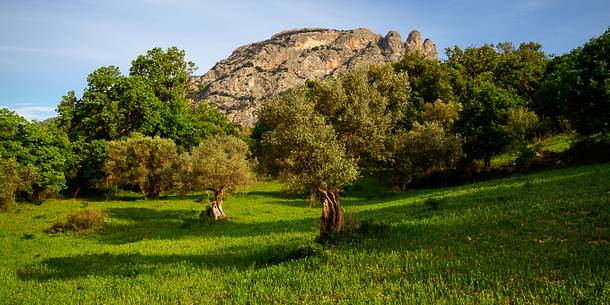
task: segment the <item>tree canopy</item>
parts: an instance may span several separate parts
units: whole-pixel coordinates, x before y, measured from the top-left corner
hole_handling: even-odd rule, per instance
[[[68,140],[66,135],[52,126],[43,126],[29,122],[22,117],[9,110],[0,108],[0,155],[4,158],[13,158],[22,166],[33,166],[36,170],[36,177],[28,191],[31,199],[36,200],[44,199],[53,193],[63,190],[66,186],[65,170],[71,157]]]
[[[176,146],[174,142],[170,139],[164,139],[157,136],[153,138],[136,134],[126,140],[114,141],[109,142],[108,151],[108,156],[104,164],[104,170],[107,176],[107,180],[110,185],[129,187],[137,187],[143,195],[145,199],[152,198],[157,198],[161,192],[171,187],[175,182],[175,168],[178,157]]]
[[[224,195],[233,191],[237,188],[248,186],[253,180],[252,170],[248,159],[248,147],[245,142],[236,137],[224,135],[214,137],[193,148],[190,154],[185,153],[182,157],[181,171],[182,189],[185,191],[212,191],[214,195],[212,207],[218,213],[217,218],[225,218],[226,216],[223,207]]]
[[[607,139],[610,138],[610,124],[607,120],[610,116],[610,27],[604,34],[591,40],[582,47],[575,49],[569,53],[552,59],[547,68],[545,78],[537,93],[536,109],[541,115],[545,116],[569,118],[578,132],[585,136],[601,136]]]
[[[184,59],[185,53],[173,46],[164,51],[158,47],[148,51],[146,55],[139,55],[132,63],[129,75],[124,76],[116,66],[101,67],[90,74],[87,79],[88,84],[84,91],[82,98],[78,98],[73,91],[68,92],[59,105],[57,110],[59,114],[57,124],[68,133],[72,140],[113,140],[124,139],[134,132],[149,136],[158,136],[171,139],[182,149],[188,149],[217,133],[235,133],[235,128],[215,109],[202,103],[197,107],[191,107],[191,93],[188,83],[188,78],[195,70],[195,64]]]

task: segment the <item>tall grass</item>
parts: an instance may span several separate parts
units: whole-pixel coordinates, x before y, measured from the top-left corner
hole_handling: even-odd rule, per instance
[[[234,194],[226,199],[226,211],[231,218],[225,224],[213,225],[200,223],[197,216],[205,208],[197,195],[182,199],[171,196],[151,202],[127,197],[119,201],[90,200],[51,200],[40,206],[24,205],[14,213],[0,214],[0,304],[209,304],[304,303],[308,304],[399,303],[420,304],[445,303],[528,304],[609,304],[610,297],[610,163],[542,172],[457,187],[396,193],[366,180],[350,188],[342,197],[346,212],[365,225],[352,237],[321,245],[313,242],[318,233],[320,206],[310,206],[308,200],[289,196],[274,182],[256,185],[247,192]],[[101,209],[107,216],[103,229],[85,234],[70,233],[48,234],[42,232],[71,212],[88,208]]]

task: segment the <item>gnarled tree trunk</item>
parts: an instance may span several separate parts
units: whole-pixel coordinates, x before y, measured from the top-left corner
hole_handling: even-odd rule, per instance
[[[342,233],[344,228],[344,212],[340,205],[338,190],[326,190],[318,189],[323,206],[320,231],[320,239],[324,240],[325,239],[332,235]]]
[[[219,211],[222,213],[223,217],[225,217],[225,215],[222,205],[223,207],[223,203],[224,191],[222,188],[218,190],[214,190],[214,201]]]
[[[211,207],[207,209],[207,215],[211,223],[214,223],[220,220],[226,219],[226,215],[222,207],[223,203],[224,189],[219,189],[221,190],[213,190],[214,194],[214,199]]]

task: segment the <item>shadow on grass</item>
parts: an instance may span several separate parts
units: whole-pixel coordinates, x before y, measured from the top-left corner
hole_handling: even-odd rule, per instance
[[[389,223],[401,222],[407,219],[416,221],[443,214],[461,214],[472,209],[497,209],[495,215],[482,214],[480,221],[489,221],[491,217],[495,218],[502,217],[507,210],[526,211],[532,203],[521,200],[519,205],[515,205],[514,200],[536,194],[538,189],[546,184],[564,184],[568,187],[577,187],[572,185],[575,175],[583,175],[594,176],[598,174],[594,171],[581,172],[574,174],[568,173],[545,178],[539,175],[536,183],[524,183],[524,179],[517,177],[506,179],[500,183],[480,185],[471,192],[461,189],[462,195],[452,195],[451,191],[437,192],[426,190],[403,194],[392,194],[369,201],[349,194],[343,198],[345,206],[356,206],[368,204],[376,204],[417,196],[423,200],[409,204],[398,202],[392,206],[381,208],[372,205],[370,209],[355,211],[355,219],[368,221],[377,220]],[[108,223],[102,232],[94,237],[106,244],[124,244],[149,239],[179,239],[191,237],[234,237],[257,236],[288,232],[316,232],[319,224],[318,217],[295,220],[277,220],[253,223],[243,223],[231,220],[222,224],[210,225],[199,221],[200,209],[161,210],[161,209],[137,207],[126,207],[104,209],[117,221]],[[270,199],[280,195],[280,200],[271,202],[274,203],[285,201],[300,202],[300,200],[283,200],[284,192],[256,192],[254,196],[266,196]]]
[[[561,196],[576,190],[587,192],[608,179],[596,171],[588,169],[547,175],[543,174],[527,178],[537,180],[528,184],[518,178],[506,179],[497,184],[479,185],[475,191],[458,195],[446,195],[433,204],[422,198],[421,202],[360,210],[354,213],[357,219],[368,222],[368,228],[355,238],[341,240],[330,246],[340,249],[354,249],[405,253],[425,249],[430,255],[423,264],[435,265],[449,277],[455,270],[443,266],[444,262],[455,258],[463,263],[460,270],[467,274],[472,267],[483,272],[510,275],[516,265],[526,275],[541,267],[547,273],[555,269],[576,274],[583,268],[597,271],[608,267],[607,247],[586,242],[591,232],[582,229],[576,221],[587,222],[591,220],[583,217],[581,207],[565,207],[569,216],[564,219],[550,217],[555,204],[539,201],[553,196]],[[254,247],[244,242],[241,246],[224,248],[200,255],[87,254],[47,259],[19,270],[18,275],[21,279],[39,281],[77,278],[89,276],[130,277],[167,271],[172,272],[174,264],[211,269],[233,269],[260,268],[293,259],[294,245],[261,245]],[[316,232],[318,219],[284,220],[249,224],[234,222],[211,226],[198,223],[197,216],[200,211],[195,209],[165,210],[130,207],[107,209],[111,216],[128,223],[108,224],[107,228],[97,236],[101,242],[115,244],[134,242],[145,239],[177,239],[191,236],[206,237],[235,237],[254,236],[285,232]],[[571,233],[569,242],[541,242],[549,233],[560,234],[570,226],[584,232]],[[539,192],[551,184],[559,192],[539,197]],[[608,207],[593,215],[595,221],[604,221]],[[536,206],[547,204],[542,211]],[[576,259],[581,263],[577,266],[572,263]],[[413,195],[405,194],[402,199]],[[440,222],[434,220],[438,215]]]
[[[251,268],[262,268],[288,261],[320,254],[316,252],[304,252],[293,246],[273,246],[259,250],[246,245],[238,247],[228,247],[214,253],[197,255],[184,255],[180,254],[166,255],[120,254],[103,253],[99,254],[82,254],[71,256],[50,258],[43,260],[41,264],[27,266],[17,271],[18,278],[28,281],[46,281],[72,279],[93,276],[121,277],[125,278],[135,277],[142,274],[157,274],[162,273],[166,276],[172,272],[172,265],[181,265],[186,267],[180,268],[181,272],[174,275],[181,275],[184,269],[196,268],[241,270]]]
[[[123,191],[118,193],[109,195],[98,195],[83,197],[77,197],[77,198],[88,201],[94,202],[117,201],[131,202],[136,201],[147,201],[140,193]],[[162,194],[157,198],[151,199],[154,200],[173,201],[186,200],[190,200],[196,202],[204,202],[210,199],[212,196],[205,193],[191,193],[184,195],[178,194],[171,192],[167,192]]]
[[[251,200],[264,199],[270,204],[275,205],[294,207],[301,207],[301,208],[309,206],[309,202],[306,196],[301,195],[284,191],[252,191],[247,193],[247,195]]]
[[[366,226],[353,238],[338,239],[338,246],[345,248],[362,248],[386,251],[451,248],[477,255],[491,254],[499,250],[531,255],[533,260],[545,258],[552,265],[564,267],[568,266],[570,257],[567,253],[581,257],[582,263],[591,266],[610,266],[610,260],[603,252],[609,250],[608,246],[602,247],[610,238],[597,233],[610,229],[603,215],[610,215],[610,207],[594,200],[581,202],[580,198],[589,197],[598,192],[610,175],[602,176],[596,168],[547,175],[543,173],[523,179],[519,177],[504,179],[501,183],[480,185],[475,191],[459,195],[437,196],[431,195],[426,199],[410,204],[356,211],[353,215]],[[602,190],[597,196],[603,196],[608,190]]]
[[[124,220],[117,223],[107,223],[104,228],[95,238],[104,243],[113,244],[122,244],[141,241],[147,239],[179,239],[191,237],[241,237],[265,235],[273,233],[298,232],[310,232],[315,229],[316,223],[314,219],[282,220],[268,222],[246,223],[241,223],[230,220],[226,222],[212,225],[198,220],[201,210],[191,209],[169,210],[160,210],[151,208],[128,207],[104,209],[113,218]]]
[[[319,200],[314,201],[312,205],[307,195],[288,193],[284,191],[256,191],[254,192],[249,192],[248,196],[254,200],[259,198],[276,199],[276,200],[270,202],[271,204],[295,207],[300,207],[302,208],[316,206],[321,207]],[[342,203],[355,206],[366,205],[376,203],[380,203],[398,199],[405,196],[405,193],[401,193],[392,191],[381,191],[372,193],[368,193],[361,191],[350,191],[348,192],[341,192],[341,197]]]

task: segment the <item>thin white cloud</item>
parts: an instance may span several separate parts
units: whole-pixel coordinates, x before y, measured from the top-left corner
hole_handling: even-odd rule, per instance
[[[72,59],[77,58],[87,60],[92,60],[98,62],[107,62],[115,60],[116,61],[123,59],[123,57],[109,52],[102,52],[98,49],[92,48],[82,48],[78,49],[72,48],[36,48],[5,45],[0,45],[0,54],[5,53],[17,54],[17,56],[10,55],[14,58],[28,58],[26,54],[40,58],[41,56],[59,58],[68,58]]]
[[[25,104],[20,104],[16,105],[10,105],[6,108],[22,116],[28,120],[33,120],[42,121],[52,117],[57,116],[54,107],[42,106],[31,105]]]

